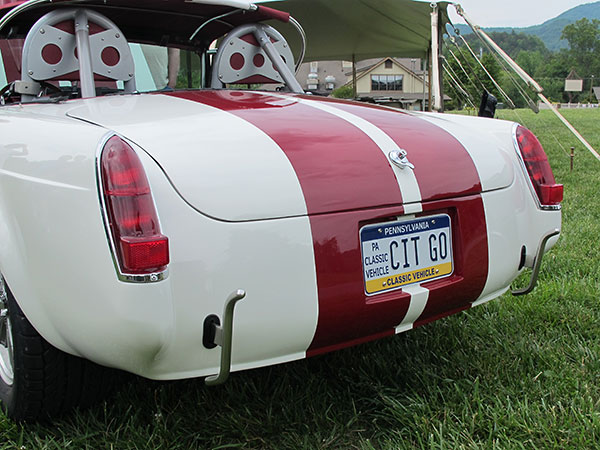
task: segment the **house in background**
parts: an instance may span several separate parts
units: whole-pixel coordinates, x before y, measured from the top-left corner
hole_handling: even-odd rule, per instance
[[[358,100],[383,104],[407,109],[420,110],[427,107],[429,94],[429,85],[427,79],[427,73],[421,69],[421,59],[393,58],[387,57],[356,62],[356,94]],[[334,89],[344,86],[352,87],[353,79],[352,63],[348,61],[319,61],[302,64],[297,73],[296,77],[305,91],[320,95],[330,95]]]
[[[370,65],[357,70],[356,81],[356,93],[357,99],[411,110],[425,110],[428,104],[429,90],[426,72],[420,69],[421,61],[417,59],[397,59],[388,57],[377,61]],[[346,83],[351,85],[352,79]]]

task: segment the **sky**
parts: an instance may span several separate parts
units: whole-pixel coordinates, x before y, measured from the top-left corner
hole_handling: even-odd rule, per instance
[[[592,3],[597,0],[453,0],[460,3],[469,18],[476,24],[485,27],[507,26],[514,27],[524,27],[540,24],[576,6],[587,3]],[[451,15],[451,20],[456,23],[464,23],[462,19],[458,20],[453,7],[449,5],[448,10]]]

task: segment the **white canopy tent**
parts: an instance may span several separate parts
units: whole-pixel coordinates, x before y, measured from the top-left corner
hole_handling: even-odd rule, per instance
[[[439,54],[442,32],[449,21],[447,10],[450,1],[396,0],[264,0],[259,3],[288,12],[302,25],[308,37],[306,48],[305,61],[344,60],[353,62],[369,58],[388,57],[398,57],[419,58],[430,61],[430,80],[431,92],[430,105],[437,111],[443,110],[443,91]],[[298,48],[300,38],[296,33],[283,31],[293,47]]]
[[[288,12],[299,21],[306,31],[308,37],[305,61],[326,60],[358,60],[388,56],[399,57],[426,58],[431,47],[432,36],[431,18],[432,0],[332,0],[264,0],[258,3]],[[439,11],[439,27],[445,30],[445,24],[449,22],[447,6],[453,2],[441,1],[437,2]],[[285,33],[292,46],[298,43],[297,37],[290,33]]]

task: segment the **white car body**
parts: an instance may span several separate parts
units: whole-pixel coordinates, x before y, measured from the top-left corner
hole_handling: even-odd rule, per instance
[[[237,289],[246,289],[247,297],[236,309],[233,348],[233,371],[305,358],[318,326],[319,306],[313,239],[305,199],[295,171],[277,144],[261,129],[223,110],[159,94],[70,101],[62,105],[37,105],[5,107],[0,112],[3,139],[1,172],[2,270],[22,308],[37,330],[53,345],[69,353],[151,378],[168,379],[210,375],[218,372],[219,350],[201,346],[203,318],[222,311],[227,295]],[[530,267],[542,237],[560,227],[560,212],[540,210],[531,194],[511,137],[514,123],[436,114],[413,114],[454,136],[467,149],[482,182],[488,252],[486,284],[477,298],[465,305],[479,304],[503,294],[517,275],[521,246],[531,250],[526,261]],[[164,234],[169,236],[171,255],[168,278],[158,283],[134,284],[118,281],[101,216],[96,169],[98,152],[105,137],[116,133],[128,140],[139,154],[150,182]],[[384,144],[394,145],[384,132],[367,122],[314,99],[254,94],[283,102],[300,102],[361,130],[385,152]],[[404,289],[410,294],[408,313],[393,327],[397,333],[414,327],[427,303],[428,289],[417,284]],[[402,196],[411,196],[400,218],[410,218],[424,209],[419,197],[419,181],[394,167]],[[72,117],[104,124],[97,127]],[[160,165],[168,151],[168,163]],[[186,201],[186,194],[196,197]]]
[[[531,180],[518,136],[522,129],[512,122],[462,116],[401,111],[292,93],[202,89],[42,101],[24,96],[25,101],[9,101],[0,107],[0,280],[41,339],[62,352],[149,378],[166,380],[206,376],[287,362],[405,331],[496,298],[508,290],[513,280],[526,268],[538,270],[544,251],[556,242],[561,225],[560,199],[543,205]],[[149,183],[161,233],[168,238],[169,262],[159,272],[142,275],[126,274],[116,248],[103,163],[109,140],[114,137],[137,154]],[[449,226],[452,250],[445,275],[418,265],[417,234],[410,234],[417,262],[411,283],[407,273],[375,279],[368,266],[389,257],[392,263],[372,269],[384,274],[396,266],[393,246],[397,241],[372,240],[372,249],[389,242],[389,256],[369,256],[364,234],[377,226],[417,227],[438,219]],[[208,336],[205,321],[213,315],[225,320],[226,298],[241,289],[246,297],[234,307],[232,345]],[[14,418],[36,416],[10,405],[6,408]],[[12,343],[5,344],[0,360],[12,358]],[[244,2],[211,2],[235,8]],[[10,404],[12,379],[5,380],[8,398]],[[404,241],[404,267],[409,267],[407,245]],[[8,314],[7,300],[0,295],[4,314]],[[104,13],[101,1],[89,4]],[[433,259],[432,238],[429,234],[429,256]],[[231,364],[221,359],[231,350]],[[203,7],[181,3],[180,8]],[[4,328],[0,341],[10,335]]]

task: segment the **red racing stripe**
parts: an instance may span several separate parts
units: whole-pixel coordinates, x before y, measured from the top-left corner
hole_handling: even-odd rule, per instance
[[[425,309],[414,326],[418,326],[445,316],[450,312],[466,309],[479,297],[485,286],[488,275],[488,250],[487,229],[483,201],[480,195],[475,195],[456,199],[424,204],[424,211],[420,216],[435,214],[441,211],[449,214],[452,218],[453,230],[454,273],[450,278],[437,280],[421,285],[429,290],[429,298]]]
[[[366,108],[355,103],[342,102],[334,100],[327,100],[335,107],[356,115],[374,124],[392,138],[397,145],[407,151],[409,161],[415,165],[414,173],[418,181],[423,201],[427,201],[467,195],[481,192],[481,184],[477,170],[467,151],[454,137],[444,130],[418,117],[402,112],[372,107]]]
[[[405,317],[410,304],[410,295],[399,290],[368,297],[364,291],[359,231],[364,225],[395,220],[404,214],[398,185],[384,154],[364,133],[344,120],[306,105],[263,94],[222,91],[202,91],[167,94],[225,110],[253,124],[270,136],[283,150],[295,170],[305,197],[311,225],[315,258],[319,305],[318,323],[313,341],[307,352],[309,356],[392,334]],[[483,203],[479,194],[481,188],[476,171],[465,149],[451,136],[432,124],[404,113],[343,104],[333,105],[366,119],[383,129],[403,148],[409,152],[409,158],[417,167],[415,172],[424,198],[430,201],[423,205],[424,215],[445,213],[452,217],[455,271],[451,277],[424,284],[430,291],[428,304],[417,325],[453,310],[466,309],[480,294],[487,279],[487,236]],[[458,200],[438,200],[449,196],[460,196]]]
[[[317,331],[307,354],[311,356],[394,333],[394,327],[400,324],[406,315],[410,302],[410,295],[401,291],[394,291],[369,297],[364,292],[361,256],[358,235],[360,228],[366,224],[390,221],[403,214],[401,210],[388,209],[377,213],[370,211],[325,215],[311,218],[311,225],[315,247],[319,293],[319,315]],[[450,277],[421,284],[430,291],[426,308],[415,324],[415,327],[467,308],[480,296],[487,280],[488,260],[487,231],[485,221],[483,202],[479,194],[456,199],[436,201],[425,204],[422,216],[437,214],[447,214],[451,217],[453,229],[454,273]]]
[[[363,221],[385,221],[403,214],[401,194],[395,177],[385,156],[369,137],[347,122],[332,115],[294,101],[290,102],[266,95],[225,91],[179,92],[170,95],[205,104],[233,113],[256,126],[272,138],[282,149],[293,166],[301,185],[309,213],[315,258],[319,305],[318,325],[313,341],[307,354],[314,355],[381,336],[394,334],[394,326],[401,322],[409,307],[410,295],[401,292],[380,296],[377,302],[368,303],[364,293],[361,254],[359,244],[359,231]],[[370,208],[391,204],[398,204],[393,209],[377,210],[376,216]]]
[[[220,91],[185,91],[167,94],[173,96],[209,105],[229,112],[256,126],[274,140],[287,156],[298,177],[309,215],[403,204],[401,194],[389,162],[376,144],[365,134],[347,122],[332,115],[303,104],[263,94],[226,90]]]
[[[361,105],[330,99],[326,99],[333,106],[356,115],[374,124],[392,138],[398,146],[407,150],[409,159],[415,166],[414,172],[418,181],[423,201],[423,216],[438,213],[440,207],[447,211],[452,218],[454,236],[455,268],[454,276],[450,278],[421,284],[430,290],[427,306],[415,326],[420,325],[444,316],[450,311],[457,311],[468,308],[470,303],[476,300],[482,292],[488,277],[488,252],[487,231],[483,202],[480,195],[469,197],[464,196],[481,193],[481,182],[477,170],[466,149],[452,136],[444,130],[424,120],[400,111],[394,111],[371,106],[366,108]],[[429,202],[443,198],[454,198],[449,202]],[[460,288],[449,288],[455,281],[460,281]]]
[[[363,211],[315,216],[310,219],[315,252],[319,299],[319,314],[317,330],[307,355],[311,356],[395,333],[394,329],[406,315],[410,304],[410,295],[401,291],[390,292],[370,298],[366,296],[364,289],[362,259],[359,240],[359,229],[369,223],[376,223],[390,221],[403,214],[403,208],[392,208],[382,211]]]

